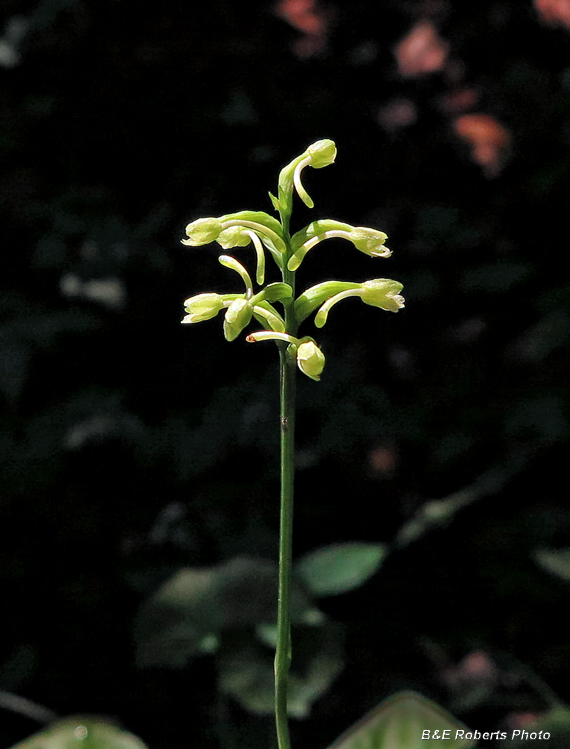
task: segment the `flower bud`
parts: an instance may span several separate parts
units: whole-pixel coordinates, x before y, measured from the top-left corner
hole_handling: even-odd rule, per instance
[[[322,168],[331,164],[335,161],[337,151],[335,143],[329,139],[324,139],[316,142],[309,146],[306,152],[310,158],[310,165],[314,168]]]
[[[233,341],[248,324],[251,320],[253,312],[251,305],[245,298],[238,298],[233,301],[227,309],[224,320],[224,336],[229,341]]]
[[[222,230],[222,222],[217,218],[203,218],[190,223],[185,229],[188,239],[182,241],[183,244],[190,246],[197,246],[207,244],[216,240]]]
[[[314,341],[309,340],[300,344],[297,349],[297,364],[300,370],[312,379],[318,381],[320,380],[320,376],[324,368],[325,362],[325,357],[321,350]]]
[[[375,279],[363,283],[360,290],[359,295],[364,302],[369,305],[379,307],[385,310],[395,312],[404,307],[404,298],[397,293],[402,290],[403,285],[398,282],[388,279]]]
[[[210,319],[216,316],[223,307],[223,300],[220,294],[212,293],[203,293],[188,299],[184,302],[185,310],[188,313],[182,321],[184,323],[195,323]]]

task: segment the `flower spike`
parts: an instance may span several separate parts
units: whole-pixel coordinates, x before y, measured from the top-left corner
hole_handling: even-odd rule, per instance
[[[255,294],[249,272],[236,258],[223,254],[218,262],[240,274],[246,290],[240,294],[201,294],[186,300],[186,316],[183,323],[193,323],[213,318],[224,308],[224,336],[230,341],[235,340],[254,317],[266,329],[247,336],[247,341],[273,340],[287,344],[288,362],[296,362],[303,373],[315,380],[319,379],[325,363],[324,355],[314,339],[307,337],[299,339],[292,335],[308,316],[316,312],[314,322],[319,328],[326,324],[329,312],[335,304],[349,297],[360,297],[365,304],[394,312],[403,308],[402,285],[389,279],[375,279],[361,283],[342,281],[326,281],[308,289],[294,299],[294,274],[309,251],[324,240],[334,238],[347,239],[359,251],[371,257],[390,257],[391,251],[384,245],[388,235],[374,228],[355,226],[331,219],[317,219],[290,237],[289,224],[295,190],[305,205],[312,208],[314,203],[302,184],[302,172],[308,165],[318,170],[335,162],[337,151],[335,143],[327,138],[314,143],[282,169],[279,176],[278,197],[269,193],[273,206],[280,214],[280,221],[264,212],[243,210],[218,217],[202,218],[187,224],[184,245],[195,246],[216,242],[225,250],[253,244],[256,255],[256,280],[261,289]],[[265,284],[265,250],[270,252],[281,272],[282,282]],[[273,305],[278,301],[285,309],[281,315]]]

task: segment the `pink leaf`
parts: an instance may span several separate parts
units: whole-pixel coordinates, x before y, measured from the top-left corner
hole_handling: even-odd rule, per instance
[[[454,119],[453,126],[455,133],[471,147],[471,159],[483,168],[486,177],[494,177],[499,174],[504,164],[507,150],[511,140],[509,131],[494,118],[488,114],[480,113],[473,113],[459,116]]]
[[[314,0],[281,0],[276,4],[275,12],[304,35],[294,43],[294,52],[297,57],[304,59],[317,55],[325,48],[328,29],[328,21],[324,12]]]
[[[404,77],[417,77],[442,70],[445,66],[450,46],[440,38],[434,25],[431,21],[423,19],[417,22],[407,35],[396,46],[394,51],[400,74]]]
[[[534,5],[536,10],[543,21],[551,26],[560,25],[565,27],[570,31],[570,0],[534,0]]]

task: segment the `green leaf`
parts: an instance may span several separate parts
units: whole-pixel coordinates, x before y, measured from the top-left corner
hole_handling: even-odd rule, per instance
[[[534,551],[532,555],[536,563],[551,574],[561,578],[567,582],[570,582],[570,547],[558,549],[539,548]]]
[[[148,599],[142,605],[138,613],[135,625],[136,659],[138,667],[158,667],[183,668],[191,658],[201,652],[201,645],[209,635],[216,632],[219,628],[215,610],[213,590],[216,574],[215,568],[205,569],[195,569],[183,568],[172,576]]]
[[[272,623],[276,621],[277,592],[277,566],[273,561],[244,557],[237,557],[215,567],[200,569],[182,568],[161,585],[142,605],[137,616],[135,631],[137,662],[140,667],[158,667],[183,668],[192,657],[204,652],[212,652],[216,647],[217,637],[222,631],[234,628],[254,627],[261,623]],[[291,615],[294,622],[308,621],[314,615],[315,607],[299,584],[291,588]]]
[[[291,717],[302,719],[309,715],[313,703],[325,693],[344,666],[341,630],[335,623],[328,623],[323,626],[294,627],[292,633],[294,656],[292,667],[289,673],[288,712]],[[272,715],[274,711],[274,657],[273,646],[266,642],[267,647],[260,642],[259,626],[255,637],[244,635],[240,641],[233,639],[230,647],[222,648],[216,658],[219,671],[219,687],[221,691],[236,700],[243,708],[256,715]],[[266,630],[262,636],[271,638],[270,632]]]
[[[58,721],[14,746],[10,749],[146,749],[146,745],[137,737],[102,718],[92,717],[73,716]]]
[[[475,746],[472,732],[451,715],[433,702],[415,692],[400,692],[384,701],[365,716],[331,745],[329,749],[433,749],[444,746],[448,749],[469,749]],[[449,735],[442,732],[449,731]]]
[[[295,572],[311,593],[317,596],[337,595],[354,589],[362,584],[374,574],[380,566],[387,552],[385,544],[350,542],[342,544],[336,544],[315,550],[302,557],[295,566]]]
[[[445,527],[454,517],[457,511],[463,508],[474,497],[469,488],[463,491],[457,492],[442,500],[431,500],[423,504],[418,510],[415,515],[402,526],[397,535],[396,542],[398,546],[403,547],[416,540],[428,532],[439,527]]]

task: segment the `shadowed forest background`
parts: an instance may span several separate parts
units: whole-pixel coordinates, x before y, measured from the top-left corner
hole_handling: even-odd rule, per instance
[[[565,480],[569,456],[570,281],[567,220],[570,194],[570,3],[563,0],[416,0],[317,0],[175,2],[167,0],[142,7],[126,0],[3,0],[0,13],[0,107],[2,273],[0,279],[0,601],[0,688],[63,715],[91,712],[116,718],[153,749],[187,746],[239,749],[270,745],[274,723],[256,703],[258,654],[250,633],[269,616],[266,611],[240,619],[236,605],[273,591],[269,562],[277,560],[279,470],[277,354],[273,346],[224,341],[220,319],[182,327],[183,299],[203,291],[238,291],[213,247],[187,248],[180,244],[187,222],[249,208],[270,212],[279,170],[315,140],[331,137],[339,149],[335,165],[303,176],[316,208],[294,207],[295,228],[325,216],[386,231],[393,258],[373,261],[339,240],[315,249],[298,273],[301,289],[330,278],[357,281],[384,276],[403,282],[407,308],[392,316],[349,301],[334,309],[319,339],[328,360],[321,382],[299,381],[294,554],[298,557],[325,545],[354,541],[390,545],[382,566],[362,587],[317,602],[327,622],[304,627],[296,653],[309,664],[322,652],[292,725],[293,744],[324,748],[367,710],[399,689],[414,689],[449,709],[469,726],[486,730],[521,725],[547,710],[551,693],[569,702],[570,638],[564,607],[570,599],[570,510]],[[144,617],[150,595],[180,569],[232,570],[219,604],[222,623],[161,641],[173,622]],[[0,745],[7,748],[42,727],[28,716],[0,707]],[[235,253],[251,267],[254,253],[246,248]]]

